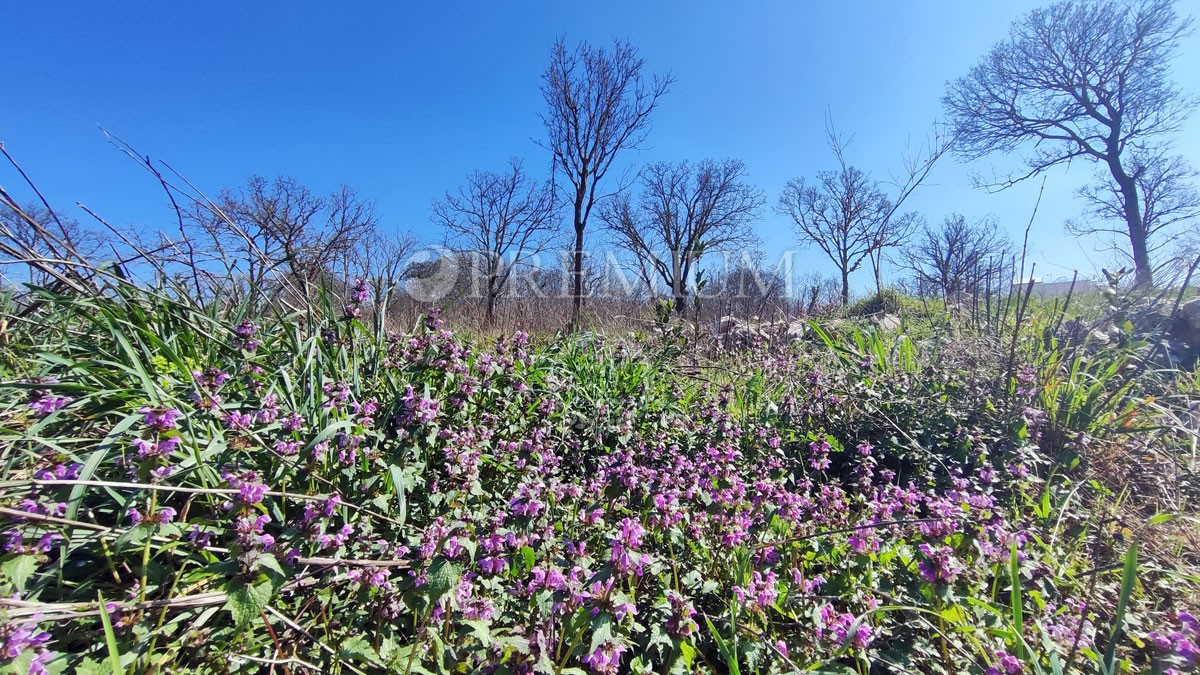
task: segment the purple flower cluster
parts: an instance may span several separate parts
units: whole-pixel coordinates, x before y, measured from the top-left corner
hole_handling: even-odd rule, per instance
[[[248,352],[254,352],[258,349],[259,343],[255,338],[259,328],[256,324],[247,319],[243,321],[234,328],[235,339],[233,341],[234,347]]]
[[[1062,653],[1069,653],[1074,647],[1091,648],[1095,645],[1096,629],[1087,614],[1087,604],[1080,600],[1066,600],[1061,607],[1049,602],[1042,612],[1042,621],[1047,633]]]
[[[9,529],[2,534],[3,542],[0,548],[5,553],[19,554],[49,553],[58,542],[64,540],[63,536],[56,532],[48,532],[40,535],[35,543],[31,545],[24,544],[24,535],[17,529]]]
[[[72,480],[77,479],[84,464],[77,462],[70,463],[58,463],[49,469],[45,469],[35,472],[35,478],[45,481],[64,480]]]
[[[242,553],[248,553],[256,551],[269,552],[275,548],[275,536],[265,532],[265,526],[271,522],[271,518],[265,514],[260,514],[256,516],[251,515],[239,516],[235,521],[236,542]]]
[[[352,582],[368,589],[377,589],[388,590],[392,588],[392,583],[388,580],[391,575],[391,570],[382,567],[368,569],[356,568],[350,570],[347,574],[347,578]]]
[[[1009,461],[1026,473],[1040,466],[960,420],[931,420],[929,433],[947,426],[942,468],[923,469],[887,434],[860,419],[854,381],[844,372],[786,356],[749,356],[746,364],[783,383],[769,409],[744,411],[733,386],[655,382],[638,374],[640,359],[609,359],[601,340],[574,346],[581,356],[557,364],[552,353],[530,353],[528,335],[499,338],[491,351],[477,351],[446,331],[432,311],[416,334],[388,336],[384,379],[328,359],[323,371],[271,380],[282,362],[258,344],[259,327],[247,320],[233,330],[241,355],[191,373],[191,407],[144,407],[120,464],[140,484],[207,475],[208,467],[174,473],[192,449],[217,458],[228,491],[188,496],[186,524],[157,530],[185,540],[171,555],[228,549],[250,574],[274,555],[321,579],[349,625],[418,626],[417,642],[435,634],[467,644],[472,672],[532,672],[538,662],[613,674],[640,665],[667,671],[640,650],[644,627],[659,626],[678,644],[711,654],[711,636],[696,622],[700,612],[718,623],[734,603],[747,634],[761,635],[764,659],[826,660],[844,647],[865,651],[902,636],[886,614],[872,615],[881,583],[901,599],[956,596],[989,582],[1014,546],[1023,561],[1039,554],[1036,522],[1012,519],[1010,493],[1028,484],[996,470]],[[1057,645],[1080,632],[1091,642],[1096,632],[1080,605],[1064,596],[1040,618]],[[133,523],[173,523],[185,504],[177,493],[161,491],[126,506]],[[4,533],[5,552],[54,554],[59,533],[11,529]],[[1192,662],[1196,622],[1181,614],[1182,628],[1153,639],[1174,660]],[[362,326],[335,324],[325,329],[328,353],[347,354]],[[39,460],[44,481],[77,477],[80,466],[55,456]],[[29,514],[60,515],[65,508],[50,492],[21,503]],[[504,648],[471,644],[462,622],[482,622]],[[427,605],[421,599],[447,567],[454,567],[454,584]],[[358,317],[369,296],[361,279],[350,289],[346,314]],[[1000,652],[995,675],[1014,675],[1009,656]],[[602,378],[590,376],[588,358],[605,359]],[[903,566],[916,546],[916,574]],[[1031,429],[1041,423],[1037,411],[1025,411]],[[391,511],[399,497],[404,513]]]
[[[354,527],[348,523],[343,523],[339,528],[332,521],[342,503],[340,495],[334,494],[318,502],[310,502],[305,505],[299,528],[308,540],[315,544],[318,551],[341,548],[349,543],[354,532]]]
[[[31,395],[29,402],[29,408],[38,416],[47,416],[63,408],[72,402],[73,398],[64,396],[54,396],[48,395],[35,396]]]
[[[626,518],[619,522],[620,528],[618,534],[611,541],[611,562],[615,570],[624,575],[635,575],[639,577],[645,573],[647,566],[653,562],[653,557],[648,553],[641,552],[637,550],[641,545],[646,532],[639,521],[631,518]]]
[[[396,418],[396,423],[401,426],[429,424],[436,419],[440,411],[440,401],[426,396],[418,396],[411,385],[407,385],[405,394],[401,399],[402,407]]]
[[[985,671],[985,675],[1016,675],[1023,671],[1023,665],[1016,657],[1002,650],[995,653],[995,665],[991,666]]]
[[[177,515],[176,509],[169,507],[160,507],[149,513],[144,514],[135,507],[129,507],[127,514],[132,525],[137,525],[143,522],[153,524],[164,524],[172,522]]]
[[[28,390],[27,399],[28,408],[37,416],[45,417],[69,405],[74,399],[68,396],[54,395],[50,388],[43,387]],[[48,377],[38,377],[23,382],[30,384],[43,385],[54,385],[60,383],[56,378]]]
[[[26,652],[31,650],[35,653],[28,665],[28,674],[33,675],[48,675],[48,664],[52,655],[45,650],[51,638],[50,632],[39,631],[36,624],[11,622],[0,625],[0,655],[7,660],[16,660]]]
[[[738,586],[733,587],[733,594],[740,602],[752,611],[764,611],[774,605],[779,595],[777,587],[778,575],[772,571],[768,571],[764,576],[759,570],[752,571],[750,582],[745,588]]]
[[[180,420],[183,416],[181,411],[176,408],[166,407],[148,407],[141,407],[138,411],[143,417],[143,424],[149,431],[160,433],[176,429]]]
[[[349,292],[344,310],[344,318],[351,319],[356,319],[361,317],[363,307],[369,297],[369,291],[367,281],[362,278],[356,278]]]
[[[608,640],[583,656],[583,662],[588,665],[592,672],[603,675],[608,675],[618,673],[620,668],[621,658],[628,648],[622,644]]]
[[[1032,366],[1024,365],[1017,373],[1015,377],[1017,387],[1016,391],[1018,396],[1025,397],[1032,397],[1038,392],[1037,375],[1036,371]]]
[[[872,627],[864,622],[855,627],[856,617],[852,614],[843,612],[839,614],[832,604],[826,603],[820,610],[817,631],[818,637],[835,645],[839,646],[852,642],[854,646],[860,649],[864,649],[870,645],[874,636]]]
[[[1159,650],[1164,652],[1185,668],[1192,668],[1200,664],[1200,623],[1192,613],[1182,612],[1177,615],[1178,628],[1170,630],[1154,631],[1148,635],[1150,642]]]
[[[927,557],[917,565],[921,579],[929,583],[946,585],[953,584],[960,574],[964,572],[962,564],[955,558],[953,549],[947,546],[939,546],[923,543],[917,548]]]
[[[236,472],[232,470],[223,470],[221,476],[231,488],[238,490],[237,497],[237,506],[243,507],[261,503],[268,489],[266,485],[260,481],[257,473],[253,471]],[[231,509],[236,505],[230,503],[225,506]]]
[[[669,617],[666,624],[669,633],[677,637],[685,638],[694,634],[699,628],[695,619],[696,611],[691,601],[685,597],[673,591],[667,591],[665,595],[668,603]]]
[[[831,447],[827,440],[823,440],[811,442],[809,446],[810,451],[809,466],[815,470],[822,471],[829,469],[832,465],[829,455]]]

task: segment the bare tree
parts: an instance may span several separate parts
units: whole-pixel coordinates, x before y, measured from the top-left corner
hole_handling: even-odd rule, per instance
[[[896,213],[896,203],[889,200],[891,205],[890,214],[883,217],[875,232],[876,236],[867,253],[871,266],[877,294],[881,294],[883,290],[882,270],[883,262],[889,251],[897,249],[909,241],[914,232],[920,227],[922,219],[918,213],[914,212]]]
[[[455,194],[447,192],[443,199],[434,202],[432,220],[446,230],[447,247],[477,264],[486,286],[483,293],[488,324],[494,323],[496,302],[507,287],[513,269],[526,264],[540,251],[555,227],[556,206],[552,187],[530,179],[526,174],[520,161],[512,158],[506,173],[473,172]]]
[[[838,306],[841,301],[841,295],[840,279],[817,272],[809,272],[800,276],[796,281],[796,287],[803,292],[804,312],[808,314],[820,313],[824,309]]]
[[[878,237],[868,254],[872,267],[877,295],[883,293],[882,264],[889,251],[901,248],[921,225],[921,217],[915,212],[901,212],[902,207],[913,193],[925,184],[938,161],[952,149],[954,142],[953,134],[947,134],[941,125],[935,123],[922,144],[914,150],[910,149],[901,159],[901,170],[891,175],[888,184],[895,189],[894,195],[889,197],[891,206],[877,231]],[[845,146],[835,142],[836,133],[830,120],[829,127],[831,145],[839,155]]]
[[[0,199],[0,280],[11,282],[17,280],[37,285],[47,284],[55,277],[47,270],[89,260],[99,251],[101,239],[97,233],[80,224],[77,220],[54,213],[47,207],[34,203],[19,207]],[[14,267],[26,269],[24,274],[9,271]]]
[[[676,312],[686,314],[689,289],[703,254],[750,245],[756,237],[749,224],[757,218],[765,200],[762,191],[745,182],[746,170],[742,161],[705,159],[694,166],[686,162],[649,164],[642,173],[640,194],[635,205],[627,192],[602,204],[599,216],[621,247],[646,264],[670,290]]]
[[[1150,235],[1145,218],[1145,199],[1138,182],[1147,165],[1136,160],[1156,156],[1161,137],[1176,130],[1196,103],[1168,78],[1168,68],[1182,37],[1190,31],[1191,19],[1179,19],[1170,0],[1070,0],[1034,11],[1012,24],[1009,39],[998,44],[967,75],[951,83],[943,102],[954,123],[962,155],[971,159],[1028,145],[1032,148],[1025,171],[988,185],[1000,189],[1077,158],[1099,163],[1109,175],[1111,191],[1119,194],[1119,215],[1124,223],[1139,286],[1153,283]]]
[[[705,291],[706,305],[715,309],[715,320],[728,315],[743,319],[760,318],[773,314],[786,314],[790,304],[788,296],[789,280],[779,268],[771,269],[765,264],[760,253],[742,255],[740,260],[715,274]]]
[[[1200,220],[1200,195],[1193,182],[1197,174],[1182,157],[1168,155],[1160,151],[1135,151],[1130,153],[1129,164],[1140,202],[1138,206],[1146,239],[1145,247],[1153,263],[1153,275],[1158,278],[1164,270],[1177,262],[1173,255],[1159,255],[1173,246],[1181,236],[1193,231]],[[1068,221],[1067,230],[1079,235],[1106,234],[1117,240],[1128,238],[1128,230],[1123,227],[1126,213],[1124,193],[1114,182],[1101,179],[1094,184],[1083,187],[1078,191],[1088,205],[1089,214],[1099,221]],[[1131,257],[1126,247],[1115,246],[1114,250],[1128,261]],[[1115,226],[1105,224],[1114,222],[1121,225]]]
[[[584,291],[584,235],[592,209],[604,194],[598,191],[619,152],[639,146],[649,129],[650,116],[672,81],[670,76],[653,76],[648,80],[641,74],[645,63],[629,43],[616,41],[610,50],[582,43],[571,52],[560,37],[553,45],[550,64],[543,74],[542,92],[548,109],[541,117],[548,134],[544,145],[552,153],[555,172],[561,171],[568,183],[563,187],[572,209],[574,240],[572,250],[572,329],[579,328]]]
[[[920,289],[935,290],[946,301],[956,300],[966,293],[976,294],[989,274],[996,275],[1008,252],[1009,243],[998,230],[994,219],[985,219],[972,224],[961,214],[953,214],[946,217],[941,226],[936,228],[926,225],[904,255],[907,267],[914,273]]]
[[[348,257],[347,279],[353,276],[365,280],[370,288],[376,325],[381,330],[388,329],[388,318],[408,299],[403,287],[410,259],[418,244],[417,238],[406,232],[396,231],[385,232],[379,227],[362,238]]]
[[[307,298],[312,284],[321,280],[374,230],[378,220],[373,201],[363,199],[350,187],[342,185],[328,197],[321,197],[292,177],[278,177],[272,180],[253,175],[240,190],[223,189],[215,201],[215,207],[198,203],[188,216],[194,227],[207,234],[213,257],[220,259],[226,267],[226,278],[243,280],[252,296],[260,294],[271,279],[283,279]]]
[[[875,251],[880,250],[884,242],[895,242],[899,239],[891,228],[896,223],[894,206],[880,186],[865,173],[847,163],[844,156],[845,142],[830,128],[829,141],[839,165],[838,169],[818,172],[816,180],[810,184],[800,177],[789,181],[779,199],[777,211],[792,219],[801,238],[819,248],[834,263],[841,276],[841,299],[843,304],[849,303],[849,277]]]

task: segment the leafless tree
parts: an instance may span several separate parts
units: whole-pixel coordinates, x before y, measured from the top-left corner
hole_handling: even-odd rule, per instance
[[[894,192],[889,195],[890,208],[878,229],[878,237],[868,254],[872,267],[877,295],[883,293],[882,265],[889,252],[901,248],[921,226],[921,219],[916,212],[901,212],[902,207],[916,190],[926,184],[936,164],[953,148],[954,136],[946,131],[942,125],[935,123],[922,144],[915,148],[911,147],[902,157],[900,170],[892,174],[887,184]],[[831,145],[840,156],[844,147],[838,140],[831,121],[829,127]]]
[[[894,205],[879,184],[862,171],[848,164],[844,155],[845,142],[829,128],[829,142],[839,165],[837,169],[818,172],[816,180],[810,183],[801,178],[793,179],[787,183],[779,199],[777,211],[792,218],[801,239],[819,248],[834,264],[841,275],[841,303],[849,304],[849,275],[859,269],[872,253],[882,248],[886,242],[898,242],[901,238],[894,229],[902,222],[907,226],[913,217],[896,218]]]
[[[653,271],[670,290],[676,311],[682,315],[686,312],[689,289],[704,253],[723,251],[752,244],[756,237],[750,225],[758,216],[765,199],[761,190],[745,182],[746,170],[742,161],[704,159],[694,166],[687,162],[650,164],[642,171],[640,192],[636,204],[627,192],[616,196],[602,204],[599,216],[618,244]]]
[[[905,264],[914,273],[920,289],[936,291],[945,301],[955,300],[966,293],[976,294],[989,274],[998,275],[998,266],[1004,265],[1010,244],[999,231],[994,220],[989,218],[970,224],[962,214],[952,214],[946,218],[940,227],[924,226],[915,240],[904,252]]]
[[[669,76],[653,76],[647,79],[643,74],[644,61],[628,42],[615,41],[610,50],[583,42],[571,51],[560,37],[552,47],[551,62],[543,74],[542,92],[548,108],[541,117],[548,134],[543,145],[552,153],[554,169],[565,177],[566,201],[571,204],[574,239],[572,250],[572,329],[579,328],[584,294],[584,256],[585,232],[593,207],[606,194],[598,191],[622,150],[635,148],[643,141],[649,128],[650,116],[673,79]]]
[[[803,293],[804,309],[806,314],[820,313],[827,308],[837,307],[841,302],[841,293],[840,280],[835,277],[815,272],[808,272],[800,276],[796,281],[796,285]]]
[[[1174,248],[1180,237],[1194,231],[1200,222],[1200,192],[1194,186],[1196,173],[1183,158],[1158,151],[1136,151],[1130,152],[1129,165],[1136,185],[1143,230],[1146,236],[1146,250],[1151,259],[1155,278],[1160,278],[1165,269],[1176,264],[1176,256],[1164,253]],[[1078,190],[1088,206],[1089,215],[1097,220],[1068,221],[1067,228],[1071,233],[1083,236],[1097,234],[1112,236],[1117,241],[1128,238],[1128,229],[1124,227],[1126,211],[1123,192],[1112,182],[1103,179]],[[1128,248],[1115,245],[1114,250],[1131,263]]]
[[[494,324],[496,301],[506,289],[513,270],[526,264],[542,250],[556,226],[556,208],[553,187],[528,178],[520,161],[513,159],[504,173],[474,171],[456,193],[447,192],[443,199],[435,201],[432,208],[434,222],[446,230],[447,247],[472,261],[486,286],[483,292],[486,322]]]
[[[706,297],[705,306],[715,308],[715,318],[734,316],[742,319],[763,318],[777,314],[787,314],[790,302],[788,297],[789,281],[779,268],[772,269],[767,266],[760,254],[742,256],[735,264],[714,274],[704,292]]]
[[[33,203],[18,207],[0,199],[0,279],[9,282],[19,281],[39,285],[47,284],[53,277],[48,269],[89,260],[99,251],[101,239],[97,233],[82,225],[75,219],[56,213],[42,205]],[[24,267],[24,273],[16,271]]]
[[[199,203],[188,215],[193,227],[206,234],[214,254],[225,264],[227,278],[243,280],[253,297],[259,295],[271,280],[283,278],[307,298],[314,283],[319,281],[374,231],[378,220],[373,201],[362,199],[352,188],[342,185],[328,197],[321,197],[292,177],[278,177],[272,180],[252,175],[242,189],[220,191],[214,206]]]
[[[867,255],[871,265],[875,286],[875,291],[878,295],[883,292],[882,268],[885,257],[890,260],[889,252],[899,248],[909,241],[914,233],[921,225],[922,219],[918,213],[914,212],[896,213],[896,203],[889,200],[891,214],[883,217],[879,226],[876,230],[876,239],[869,248]]]
[[[951,83],[943,102],[955,125],[961,153],[972,160],[994,152],[1031,147],[1025,171],[987,185],[998,190],[1077,158],[1099,163],[1109,176],[1109,190],[1120,197],[1106,202],[1117,205],[1120,219],[1124,222],[1138,285],[1153,284],[1152,243],[1145,216],[1146,199],[1139,182],[1149,167],[1143,160],[1159,155],[1163,136],[1176,130],[1196,103],[1169,79],[1169,65],[1192,22],[1176,15],[1172,0],[1068,0],[1029,13],[1012,25],[1008,39],[996,45],[967,75]]]
[[[376,228],[361,239],[355,249],[348,254],[348,266],[345,279],[353,277],[364,279],[370,288],[376,325],[381,330],[389,329],[388,318],[399,310],[403,304],[412,304],[403,287],[410,259],[418,244],[417,239],[407,232],[395,231],[385,231],[381,228]]]

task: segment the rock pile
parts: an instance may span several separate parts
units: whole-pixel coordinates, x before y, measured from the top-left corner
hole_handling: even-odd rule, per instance
[[[808,321],[803,319],[768,321],[759,321],[755,318],[745,320],[732,316],[721,317],[718,327],[718,337],[724,347],[729,349],[763,345],[784,346],[807,339],[811,331]],[[866,321],[884,330],[894,331],[900,329],[901,321],[899,316],[884,313],[871,317]],[[828,319],[820,321],[821,328],[828,330],[835,330],[844,323],[845,319]]]
[[[1162,300],[1156,302],[1146,301],[1135,305],[1123,313],[1122,326],[1111,317],[1092,322],[1073,319],[1064,322],[1059,335],[1060,339],[1073,343],[1082,343],[1096,349],[1120,344],[1127,331],[1140,340],[1149,340],[1148,350],[1152,359],[1161,367],[1191,369],[1200,358],[1200,298],[1195,298],[1184,304],[1172,315],[1170,303]]]
[[[1169,331],[1169,336],[1182,345],[1180,363],[1185,367],[1193,367],[1200,358],[1200,296],[1183,304],[1173,318]]]

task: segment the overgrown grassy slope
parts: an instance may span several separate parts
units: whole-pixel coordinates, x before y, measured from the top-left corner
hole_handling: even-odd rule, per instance
[[[957,335],[924,327],[920,341],[845,324],[792,347],[703,354],[675,339],[578,336],[533,342],[522,333],[481,344],[459,338],[431,315],[406,335],[377,335],[349,313],[247,316],[240,310],[200,310],[156,292],[120,286],[99,299],[43,295],[39,310],[7,321],[0,358],[0,459],[3,463],[0,662],[15,672],[783,673],[788,672],[1160,672],[1197,663],[1195,493],[1194,375],[1156,373],[1139,360],[1136,343],[1096,352],[1059,345],[1041,329],[1056,318],[1036,314],[1013,336]]]

